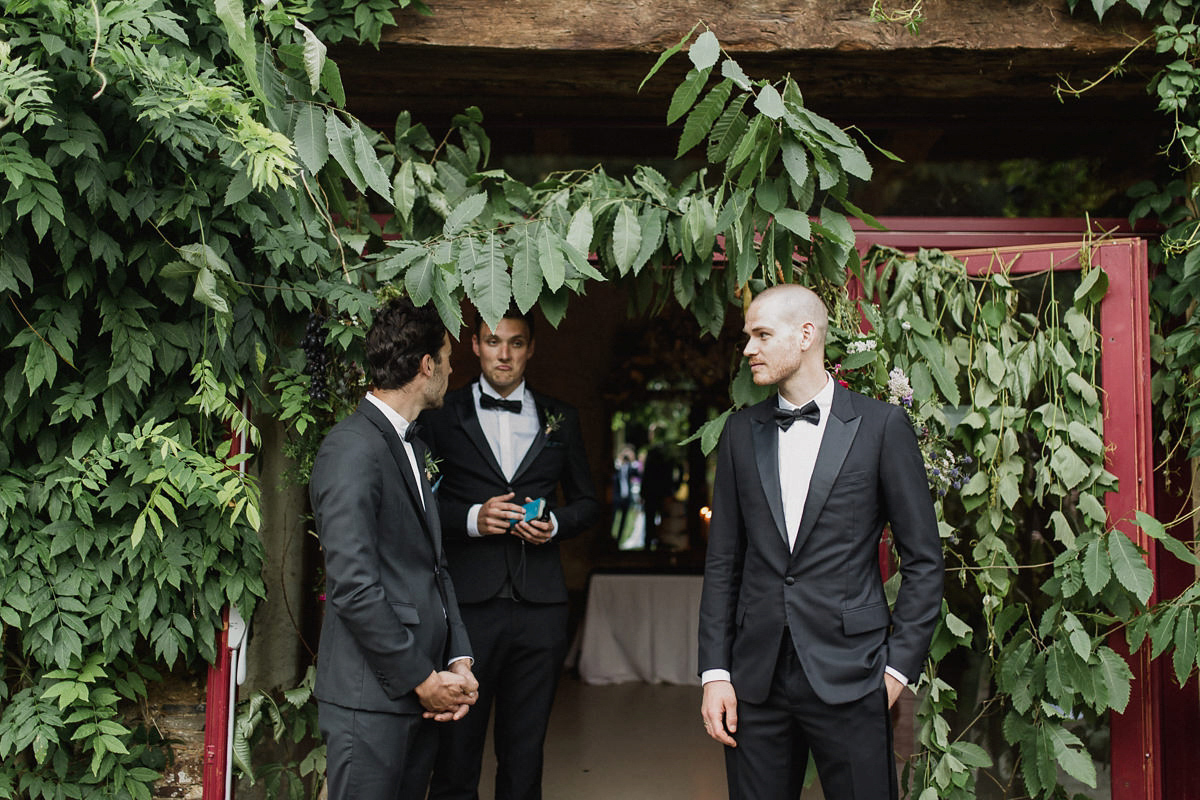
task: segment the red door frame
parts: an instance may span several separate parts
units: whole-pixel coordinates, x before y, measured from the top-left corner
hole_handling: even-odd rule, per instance
[[[1090,251],[1091,265],[1105,268],[1110,287],[1100,309],[1103,408],[1108,468],[1119,480],[1119,488],[1105,497],[1109,521],[1147,552],[1147,565],[1158,575],[1156,543],[1131,523],[1136,510],[1154,513],[1152,427],[1150,403],[1150,365],[1148,265],[1145,245],[1122,220],[1091,220],[1094,243]],[[1052,270],[1079,270],[1082,241],[1088,230],[1082,220],[1025,220],[909,218],[880,220],[889,230],[883,233],[857,225],[860,253],[876,243],[911,251],[919,247],[944,249],[966,263],[969,274],[978,275],[1001,269],[1019,274]],[[1114,800],[1163,800],[1164,760],[1161,711],[1168,686],[1162,663],[1152,663],[1146,648],[1130,659],[1121,636],[1114,636],[1111,645],[1126,656],[1134,675],[1129,704],[1124,714],[1111,714],[1111,795]],[[1173,729],[1171,738],[1186,743],[1190,731]]]

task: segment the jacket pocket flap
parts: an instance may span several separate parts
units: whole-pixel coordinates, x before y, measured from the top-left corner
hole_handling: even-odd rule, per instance
[[[845,635],[855,635],[887,627],[890,622],[890,612],[886,603],[874,604],[842,611],[842,622]]]
[[[416,625],[420,624],[419,614],[416,607],[413,604],[393,602],[390,604],[394,613],[395,613],[401,622],[407,625]]]

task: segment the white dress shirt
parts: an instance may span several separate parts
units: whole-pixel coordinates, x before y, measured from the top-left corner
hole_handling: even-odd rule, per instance
[[[835,382],[826,372],[826,383],[812,399],[821,413],[816,425],[798,419],[786,430],[778,429],[778,465],[789,554],[794,548],[819,450],[831,411]],[[730,680],[729,671],[713,668],[702,673],[702,684],[717,680]],[[793,404],[780,394],[777,398],[779,407],[788,410],[799,409],[808,403]],[[888,665],[884,670],[903,684],[907,684],[907,677]]]
[[[405,439],[405,435],[411,423],[386,403],[381,400],[369,391],[365,398],[378,408],[395,430],[408,457],[418,487],[422,486],[422,472],[417,462],[416,455],[411,443]],[[423,511],[425,507],[424,492],[420,491],[419,495]]]
[[[414,449],[411,443],[405,439],[405,435],[411,423],[395,410],[369,391],[366,395],[366,399],[379,409],[395,430],[407,455],[419,488],[423,486],[423,475],[417,461]],[[473,658],[466,656],[455,656],[446,663],[451,664],[461,660],[468,660],[474,662]],[[424,490],[418,492],[423,511],[425,509]]]
[[[521,402],[521,412],[515,413],[497,408],[483,409],[481,403],[485,383],[482,378],[473,384],[472,392],[476,413],[487,441],[506,480],[511,482],[518,468],[538,435],[540,425],[535,400],[523,381],[504,399]],[[469,509],[466,522],[467,532],[470,537],[480,537],[484,535],[478,530],[478,515],[483,504],[476,504]],[[557,520],[551,512],[551,538],[558,532]],[[514,497],[510,502],[519,505],[524,505],[524,497]],[[489,396],[501,399],[489,386],[486,392]]]

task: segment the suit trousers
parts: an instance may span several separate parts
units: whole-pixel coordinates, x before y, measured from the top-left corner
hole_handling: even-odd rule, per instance
[[[438,724],[415,713],[386,713],[347,708],[320,700],[318,707],[318,722],[326,747],[328,800],[423,800],[428,786],[436,748],[437,733],[433,728]]]
[[[892,724],[884,685],[857,700],[837,705],[826,704],[814,693],[788,634],[785,630],[768,698],[761,705],[738,700],[738,729],[735,737],[737,748],[725,747],[727,775],[731,800],[797,800],[802,790],[810,752],[817,768],[824,797],[829,800],[897,800],[898,785],[894,758]]]
[[[479,604],[461,604],[461,611],[476,659],[474,671],[480,685],[478,700],[464,719],[443,727],[429,800],[477,800],[482,759],[491,707],[496,707],[493,735],[497,764],[495,800],[540,800],[542,795],[543,747],[552,705],[567,650],[568,604],[531,604],[508,598],[496,598]]]

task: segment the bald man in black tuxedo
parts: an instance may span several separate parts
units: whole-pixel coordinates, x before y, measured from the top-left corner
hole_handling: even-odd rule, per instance
[[[820,299],[807,288],[791,285],[771,288],[756,297],[747,312],[745,353],[756,385],[776,385],[779,393],[730,417],[721,438],[700,614],[699,661],[703,684],[702,718],[711,737],[725,745],[730,797],[739,800],[796,800],[811,751],[827,800],[881,800],[898,796],[889,710],[910,678],[919,676],[940,611],[944,568],[940,538],[922,457],[912,425],[902,408],[851,392],[835,383],[823,367],[828,314]],[[879,570],[878,549],[884,525],[889,525],[900,559],[901,586],[893,609],[888,607]]]

